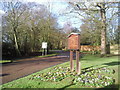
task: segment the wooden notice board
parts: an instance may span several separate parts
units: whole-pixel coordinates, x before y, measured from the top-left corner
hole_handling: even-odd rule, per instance
[[[80,48],[80,34],[76,33],[71,33],[68,37],[68,49],[73,50],[79,50]]]

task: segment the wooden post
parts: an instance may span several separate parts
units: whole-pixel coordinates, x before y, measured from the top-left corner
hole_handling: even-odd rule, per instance
[[[45,54],[45,47],[44,49],[44,56]]]
[[[45,50],[45,55],[47,55],[47,47]]]
[[[78,75],[81,73],[80,67],[79,56],[79,50],[76,50],[76,71]]]
[[[44,47],[42,51],[42,56],[44,56]]]
[[[43,51],[42,56],[46,55],[45,54],[45,48],[43,48]]]
[[[74,51],[70,50],[70,70],[73,71],[74,69],[74,65],[73,56],[73,52]]]

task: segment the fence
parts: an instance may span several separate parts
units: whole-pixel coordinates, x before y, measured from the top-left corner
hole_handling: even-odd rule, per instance
[[[96,46],[86,45],[81,45],[80,48],[81,51],[100,51],[100,46]]]

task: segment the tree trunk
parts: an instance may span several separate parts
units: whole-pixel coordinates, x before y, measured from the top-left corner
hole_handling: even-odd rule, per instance
[[[19,50],[18,45],[17,38],[15,32],[14,33],[14,38],[15,48],[18,56],[21,56],[21,54]]]
[[[110,54],[110,44],[109,42],[106,46],[106,54]]]
[[[106,55],[106,22],[105,9],[105,5],[104,4],[100,4],[102,5],[101,12],[102,25],[101,36],[101,55],[104,56]]]

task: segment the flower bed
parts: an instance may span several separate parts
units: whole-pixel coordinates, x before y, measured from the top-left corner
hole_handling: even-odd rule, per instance
[[[53,68],[46,73],[36,74],[38,75],[33,75],[33,77],[29,79],[35,79],[39,80],[46,81],[58,82],[68,77],[72,77],[73,79],[73,83],[78,84],[82,86],[89,87],[102,87],[106,86],[111,85],[114,83],[114,79],[111,77],[105,75],[105,73],[111,74],[115,73],[113,72],[115,71],[108,68],[102,67],[104,68],[92,68],[84,69],[82,70],[80,75],[77,75],[77,73],[75,71],[71,72],[69,67],[55,67]]]

